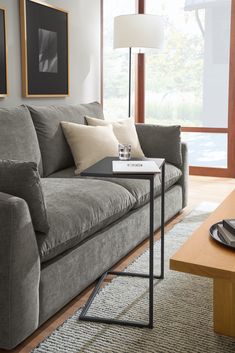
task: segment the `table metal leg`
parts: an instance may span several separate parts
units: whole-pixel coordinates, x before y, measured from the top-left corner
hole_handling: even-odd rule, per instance
[[[149,238],[149,328],[153,328],[153,308],[154,282],[154,177],[153,175],[150,179],[150,214],[149,233],[150,231]]]
[[[88,321],[129,326],[154,328],[153,327],[154,295],[154,279],[164,279],[164,222],[165,210],[164,212],[165,202],[164,198],[165,192],[165,163],[163,163],[162,168],[161,198],[161,227],[160,225],[161,233],[161,248],[160,252],[161,256],[160,273],[158,276],[154,275],[154,175],[149,175],[150,187],[150,204],[149,208],[150,212],[149,217],[149,273],[145,274],[128,272],[114,271],[108,271],[101,276],[98,282],[86,304],[81,313],[79,319],[84,321]],[[142,322],[113,319],[90,316],[87,313],[104,279],[108,274],[115,275],[135,277],[145,278],[149,278],[149,319],[148,323]]]

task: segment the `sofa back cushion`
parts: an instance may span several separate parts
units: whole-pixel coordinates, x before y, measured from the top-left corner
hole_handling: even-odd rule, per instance
[[[177,125],[167,126],[158,125],[142,124],[136,124],[136,128],[140,143],[144,153],[146,157],[151,158],[165,158],[167,162],[176,166],[180,168],[182,165],[181,140],[181,127]]]
[[[75,174],[78,175],[83,171],[100,160],[106,157],[111,156],[116,157],[118,153],[118,140],[114,134],[113,129],[111,125],[101,126],[88,126],[66,122],[61,122],[62,127],[67,140],[72,152],[76,167]]]
[[[113,121],[104,120],[98,119],[91,117],[86,117],[86,120],[89,126],[103,126],[112,125],[113,129],[113,131],[116,137],[120,144],[130,144],[131,146],[131,156],[134,158],[144,158],[145,156],[141,148],[135,126],[134,121],[130,118]]]
[[[104,119],[101,105],[96,102],[87,104],[55,106],[29,106],[28,108],[30,111],[37,134],[41,152],[42,158],[44,177],[45,177],[55,172],[69,167],[74,165],[74,160],[67,142],[64,136],[60,123],[62,121],[72,122],[74,123],[85,124],[85,116],[89,115],[97,118]]]
[[[40,178],[37,167],[37,164],[33,162],[26,162],[11,160],[0,160],[0,191],[23,199],[27,202],[29,210],[31,215],[32,223],[34,227],[35,231],[42,233],[47,233],[49,230],[49,226],[43,192],[42,190]]]
[[[20,107],[5,109],[0,107],[0,159],[11,159],[23,161],[35,162],[37,165],[41,176],[43,172],[42,168],[41,155],[36,133],[30,114],[27,108],[23,106],[18,106]]]

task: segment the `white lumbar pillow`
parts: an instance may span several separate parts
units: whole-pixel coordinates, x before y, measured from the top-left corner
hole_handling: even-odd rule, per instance
[[[90,126],[84,125],[68,122],[61,122],[62,128],[72,153],[75,162],[76,168],[75,174],[78,175],[84,170],[100,160],[104,158],[109,156],[114,157],[118,157],[118,140],[114,134],[113,129],[111,125],[103,126]]]
[[[136,158],[141,158],[145,157],[145,156],[141,148],[136,130],[133,120],[130,118],[111,122],[100,119],[89,117],[86,116],[86,120],[89,126],[106,126],[111,124],[113,128],[113,131],[119,143],[124,144],[130,144],[131,146],[131,157]]]

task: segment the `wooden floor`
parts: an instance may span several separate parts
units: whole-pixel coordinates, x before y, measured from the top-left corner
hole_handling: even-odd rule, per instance
[[[200,203],[204,201],[221,202],[235,187],[235,179],[190,176],[189,191],[189,203],[187,208],[170,222],[166,225],[166,231],[170,229],[195,207]],[[47,336],[80,308],[86,301],[93,287],[92,284],[89,288],[71,302],[57,314],[47,322],[31,336],[15,349],[7,352],[16,353],[28,353],[40,343]],[[133,251],[116,266],[115,269],[122,270],[144,251],[147,249],[148,245],[147,241],[146,241]],[[158,238],[160,234],[156,233],[156,238]],[[7,351],[0,350],[2,353]]]

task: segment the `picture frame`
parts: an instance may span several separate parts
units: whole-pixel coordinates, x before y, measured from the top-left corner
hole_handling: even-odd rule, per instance
[[[4,98],[4,97],[8,96],[8,57],[7,40],[7,36],[6,15],[6,9],[4,8],[0,8],[0,98]]]
[[[21,43],[22,61],[22,93],[24,97],[42,98],[43,97],[64,97],[69,96],[69,44],[68,21],[68,12],[45,2],[38,0],[20,0]]]

